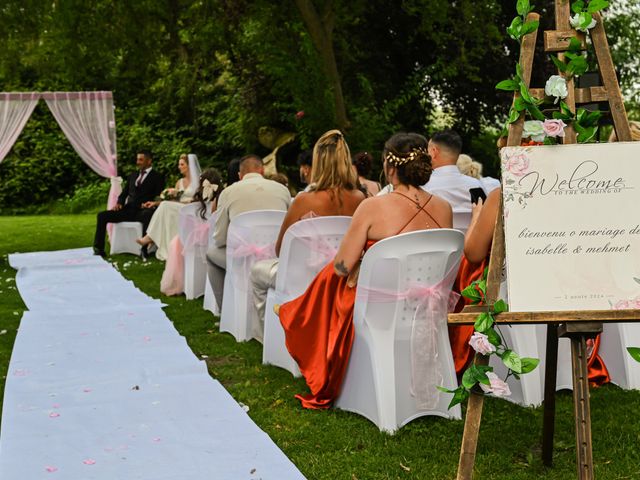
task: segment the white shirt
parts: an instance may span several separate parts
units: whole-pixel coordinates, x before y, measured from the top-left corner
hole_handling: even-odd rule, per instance
[[[453,213],[453,227],[465,231],[470,223],[472,207],[470,194],[469,190],[473,188],[481,188],[486,191],[479,180],[461,173],[456,165],[447,165],[434,169],[430,179],[422,188],[430,193],[442,198],[451,205]]]
[[[216,247],[222,247],[226,245],[228,227],[231,220],[241,213],[257,210],[279,210],[286,211],[291,203],[291,196],[288,188],[277,182],[266,179],[258,173],[248,173],[242,179],[223,190],[218,199],[217,216],[213,237]]]
[[[500,187],[501,183],[500,184],[500,180],[490,177],[481,177],[480,181],[486,193],[488,194],[494,190]]]

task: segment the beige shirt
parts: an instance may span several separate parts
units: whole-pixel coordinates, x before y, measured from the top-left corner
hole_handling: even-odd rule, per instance
[[[291,203],[291,196],[288,189],[280,183],[266,179],[258,173],[248,173],[242,179],[223,190],[218,199],[217,218],[213,235],[216,247],[222,247],[226,246],[228,226],[231,220],[241,213],[257,210],[277,210],[286,211]]]

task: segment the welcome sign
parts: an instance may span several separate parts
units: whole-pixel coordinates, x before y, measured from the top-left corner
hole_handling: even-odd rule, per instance
[[[508,291],[510,311],[640,309],[640,143],[623,143],[524,147],[507,147],[501,150]]]

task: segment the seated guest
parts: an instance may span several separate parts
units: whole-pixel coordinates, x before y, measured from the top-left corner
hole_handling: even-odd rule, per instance
[[[428,181],[432,171],[431,159],[427,152],[427,141],[423,136],[413,133],[400,133],[393,136],[386,142],[383,152],[383,168],[388,180],[394,187],[391,194],[366,199],[356,209],[350,227],[344,237],[334,261],[321,270],[303,295],[276,308],[285,332],[287,348],[297,363],[311,391],[310,395],[298,396],[304,408],[328,408],[339,394],[348,363],[354,335],[353,324],[353,315],[356,293],[356,277],[363,252],[378,241],[402,233],[425,229],[448,228],[452,226],[452,207],[444,200],[422,189],[422,185]]]
[[[305,150],[300,153],[297,158],[297,164],[299,168],[299,174],[300,182],[304,185],[308,186],[311,182],[311,174],[313,162],[313,157],[312,150]],[[306,187],[304,191],[307,191]]]
[[[241,158],[234,158],[228,163],[227,170],[227,181],[226,185],[227,187],[240,180],[239,173],[239,167]]]
[[[184,246],[181,241],[179,235],[175,235],[169,245],[168,251],[168,255],[164,271],[162,275],[160,286],[160,291],[166,295],[178,295],[184,292],[184,258],[183,254]],[[215,212],[217,205],[217,199],[222,190],[222,181],[220,173],[216,169],[210,168],[203,171],[199,180],[199,186],[193,198],[193,202],[199,202],[200,206],[197,219],[206,224],[209,213]]]
[[[229,186],[223,191],[218,200],[218,214],[213,234],[214,245],[207,250],[208,271],[211,284],[218,305],[222,305],[223,287],[226,268],[226,255],[227,233],[230,222],[239,214],[256,210],[279,210],[286,211],[291,203],[291,196],[287,188],[283,184],[263,178],[264,170],[262,159],[256,155],[250,154],[241,159],[239,165],[239,175],[240,181]]]
[[[309,191],[300,193],[292,204],[285,217],[279,233],[276,245],[276,254],[279,255],[284,234],[291,225],[302,219],[320,216],[351,216],[365,196],[357,187],[357,177],[351,166],[349,148],[341,132],[337,130],[331,130],[320,137],[313,150],[313,166],[309,178],[311,182]],[[278,259],[267,259],[254,264],[251,273],[251,279],[257,318],[263,323],[266,297],[269,288],[274,288],[278,266]],[[253,333],[255,338],[262,340],[263,328]]]
[[[167,259],[169,243],[178,234],[178,217],[180,209],[186,204],[192,202],[198,186],[198,180],[201,170],[196,155],[190,154],[183,154],[180,158],[178,165],[179,171],[184,176],[177,181],[175,189],[164,190],[170,197],[161,201],[150,201],[143,205],[148,207],[153,206],[157,207],[151,219],[145,236],[135,241],[144,247],[154,242],[157,247],[156,258],[163,261]]]
[[[359,152],[353,157],[352,163],[357,173],[359,181],[365,192],[368,197],[377,195],[381,189],[380,183],[369,180],[368,177],[370,174],[373,161],[372,155],[367,152]]]
[[[454,217],[453,223],[454,227],[463,230],[467,229],[470,221],[472,207],[471,198],[469,190],[473,188],[483,188],[479,180],[462,174],[456,165],[457,160],[462,150],[462,141],[459,135],[450,129],[434,134],[430,140],[428,149],[433,165],[433,173],[428,183],[423,186],[425,190],[441,197],[450,203]]]
[[[136,165],[138,170],[130,175],[114,207],[110,210],[98,213],[96,231],[93,246],[94,254],[105,257],[105,236],[107,224],[134,221],[142,223],[143,234],[145,234],[151,218],[156,208],[147,202],[152,202],[162,191],[164,187],[164,178],[152,168],[152,154],[146,150],[141,150],[136,157]]]
[[[456,163],[456,165],[462,174],[478,179],[481,182],[482,186],[487,194],[500,187],[500,181],[491,177],[485,177],[482,175],[483,169],[483,165],[479,162],[474,160],[471,156],[464,154],[460,154]]]
[[[501,200],[501,189],[497,189],[489,194],[485,203],[480,199],[477,205],[474,205],[471,223],[465,237],[464,254],[456,281],[456,290],[461,291],[473,282],[482,278],[484,270],[488,266],[494,230],[498,215]],[[449,326],[449,335],[457,374],[461,375],[473,359],[474,352],[468,343],[474,331],[473,325]],[[600,336],[590,346],[590,354],[588,362],[588,377],[591,384],[601,385],[610,381],[607,369],[598,352]],[[469,299],[464,299],[466,303],[470,303]]]

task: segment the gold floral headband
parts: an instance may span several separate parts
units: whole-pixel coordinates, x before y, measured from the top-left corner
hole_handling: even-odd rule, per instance
[[[415,160],[419,157],[428,155],[427,150],[423,147],[417,147],[419,148],[414,148],[409,152],[404,154],[398,155],[390,151],[387,152],[384,159],[389,163],[395,166],[399,166],[411,162]]]

